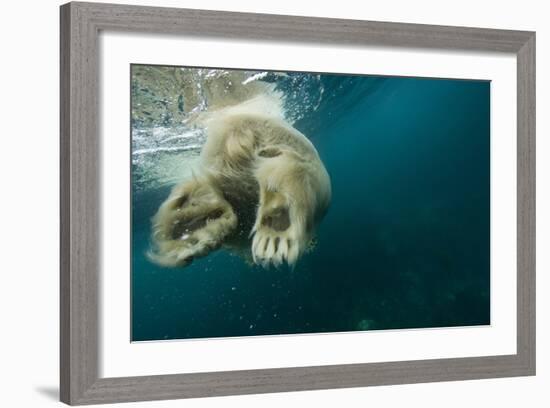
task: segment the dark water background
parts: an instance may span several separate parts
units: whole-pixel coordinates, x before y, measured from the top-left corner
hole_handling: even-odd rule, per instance
[[[328,214],[320,225],[315,249],[301,258],[294,269],[251,267],[238,257],[221,250],[196,261],[187,268],[162,268],[151,263],[144,257],[149,245],[150,219],[169,192],[169,186],[133,190],[132,257],[132,341],[149,340],[413,328],[485,325],[490,322],[490,83],[485,81],[322,75],[318,79],[323,91],[318,105],[296,121],[293,125],[310,138],[318,150],[332,179],[333,199]],[[298,102],[304,96],[292,90],[292,82],[287,79],[278,86]]]

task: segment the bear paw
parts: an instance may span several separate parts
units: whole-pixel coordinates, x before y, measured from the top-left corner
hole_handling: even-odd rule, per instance
[[[275,192],[270,192],[267,196],[266,202],[260,206],[258,213],[257,220],[251,234],[254,234],[252,245],[252,255],[255,263],[267,267],[272,264],[277,267],[286,261],[291,267],[295,264],[302,251],[301,245],[303,241],[302,236],[301,229],[297,223],[293,223],[290,216],[291,210],[283,195]]]
[[[154,261],[167,266],[184,266],[190,264],[193,259],[207,255],[211,251],[220,247],[223,241],[235,228],[237,224],[237,218],[230,204],[213,188],[207,184],[190,183],[172,194],[156,216],[154,220],[154,235],[156,246],[156,251],[149,254]]]

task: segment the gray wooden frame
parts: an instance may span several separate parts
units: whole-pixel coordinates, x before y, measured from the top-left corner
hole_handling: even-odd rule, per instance
[[[302,17],[88,3],[69,3],[61,7],[61,108],[60,117],[61,139],[61,234],[60,379],[61,401],[70,404],[86,404],[322,389],[531,375],[535,374],[535,32]],[[373,45],[514,53],[517,57],[517,251],[517,353],[512,355],[307,367],[117,378],[100,378],[98,374],[98,292],[100,231],[98,213],[100,156],[98,127],[98,34],[102,30],[281,41],[344,44],[356,46]]]

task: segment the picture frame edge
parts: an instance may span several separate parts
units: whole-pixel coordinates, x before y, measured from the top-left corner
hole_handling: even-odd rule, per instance
[[[518,255],[517,264],[517,346],[518,352],[531,375],[536,375],[536,221],[536,33],[532,33],[517,53],[517,161],[517,229],[518,233],[517,246]]]

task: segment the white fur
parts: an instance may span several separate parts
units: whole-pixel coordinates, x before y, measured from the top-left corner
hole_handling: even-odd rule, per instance
[[[266,266],[272,264],[277,266],[285,262],[293,266],[303,253],[313,236],[315,227],[327,210],[331,197],[330,179],[312,143],[283,119],[281,96],[266,84],[260,93],[255,93],[245,100],[233,105],[219,104],[220,108],[209,112],[196,119],[206,127],[208,137],[201,153],[201,165],[195,178],[184,182],[174,189],[153,220],[153,233],[154,248],[151,252],[151,259],[166,266],[186,265],[195,257],[204,256],[221,246],[234,250],[245,256],[251,256],[254,262]],[[181,207],[174,204],[184,201]]]

